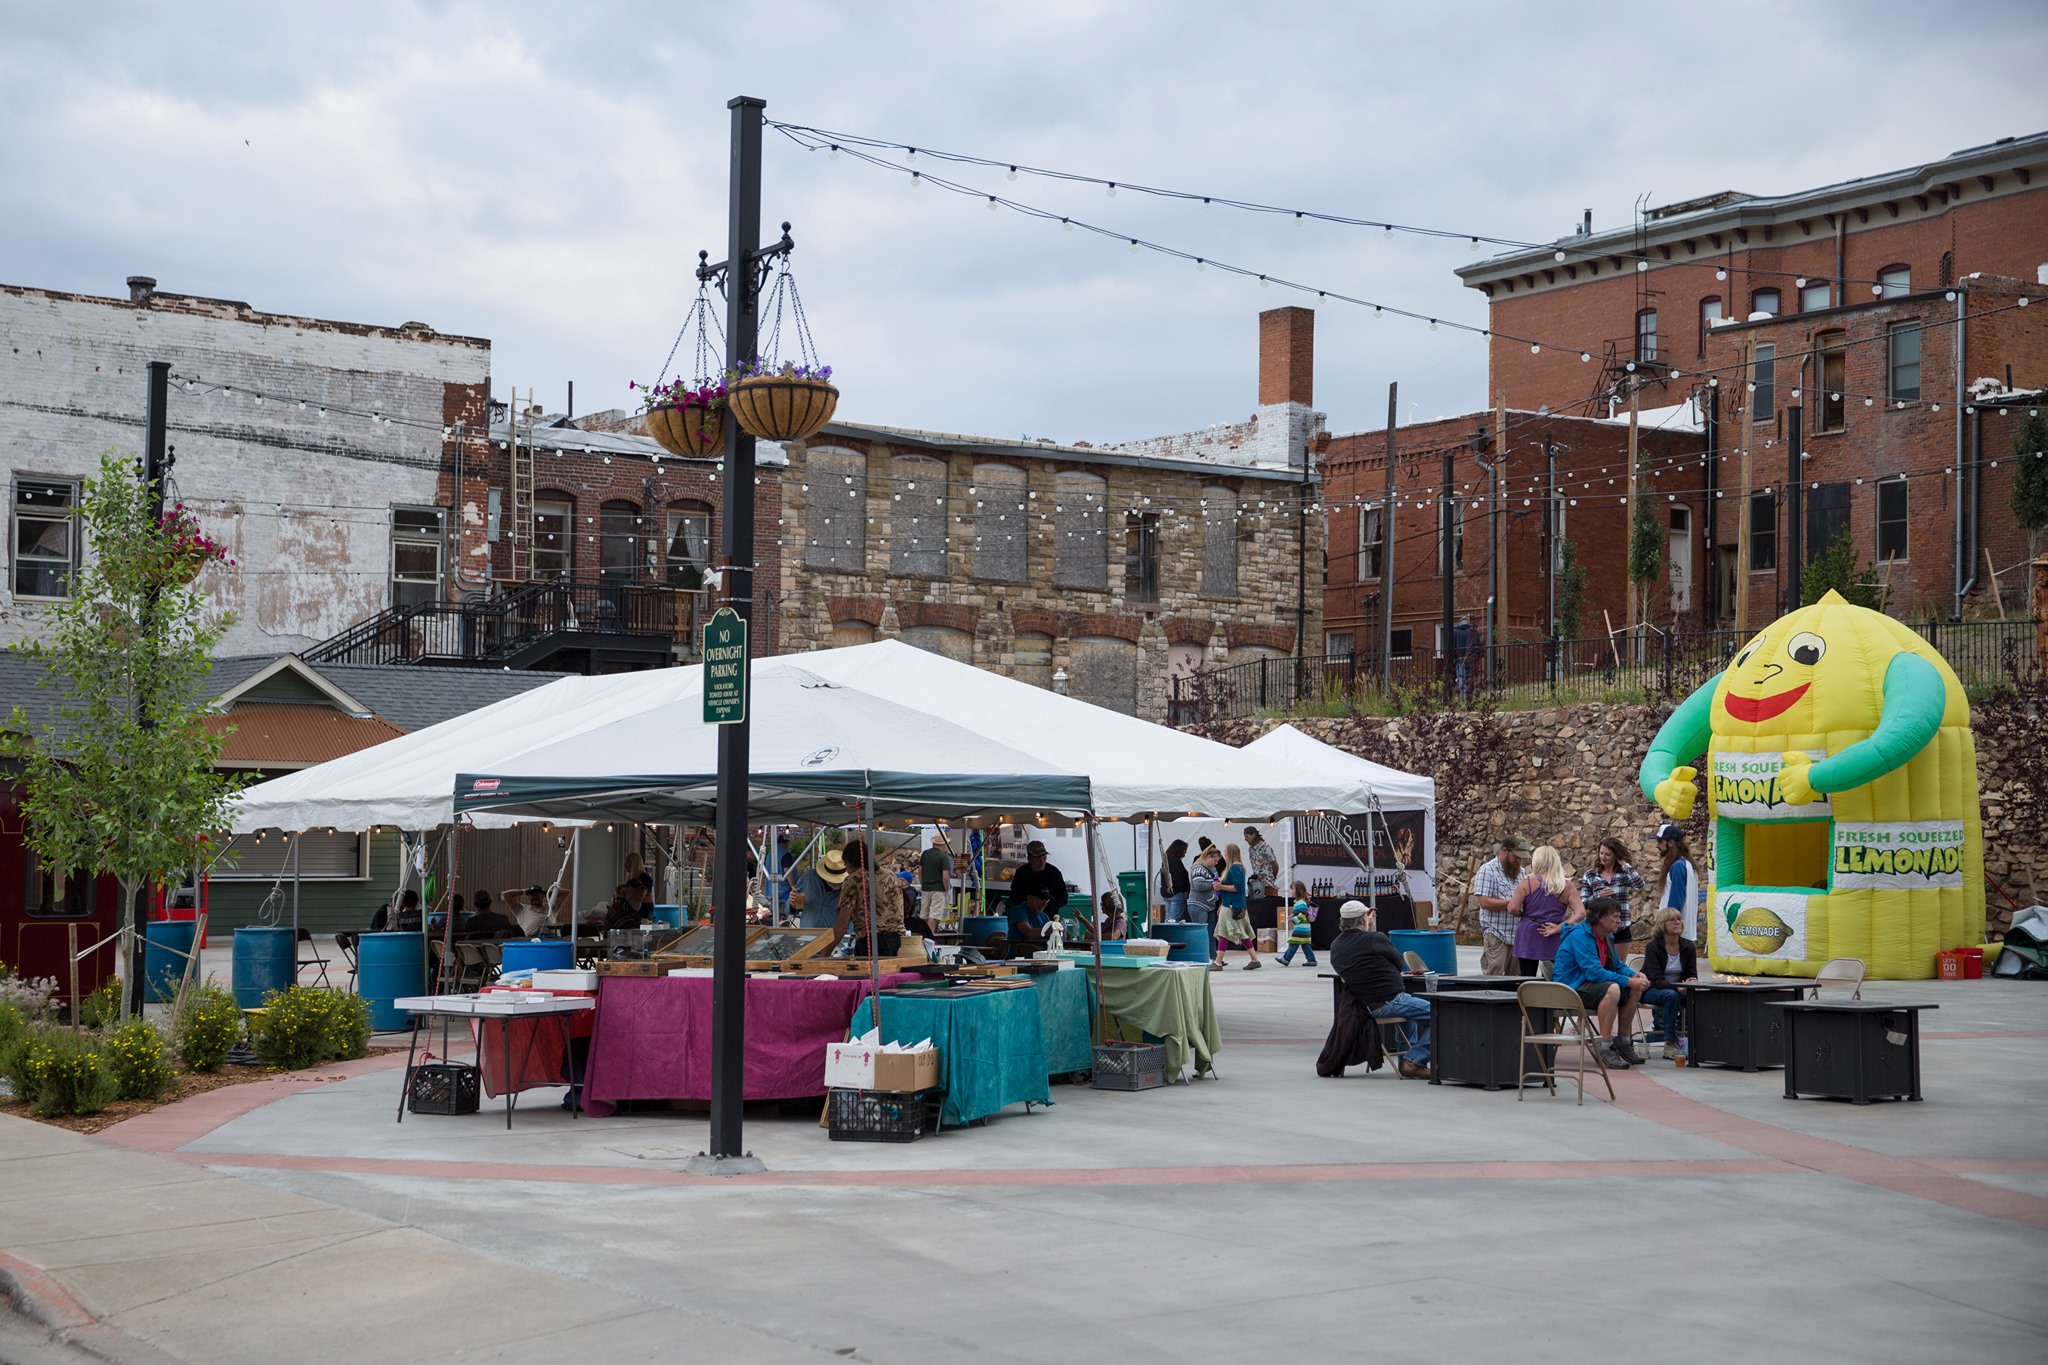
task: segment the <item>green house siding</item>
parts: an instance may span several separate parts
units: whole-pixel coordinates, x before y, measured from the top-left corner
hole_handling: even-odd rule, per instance
[[[366,929],[378,905],[387,902],[398,884],[399,840],[395,833],[377,830],[370,835],[368,877],[362,880],[332,881],[301,880],[298,887],[298,923],[319,934]],[[219,932],[259,923],[258,910],[273,889],[270,880],[214,880],[209,887],[209,926]],[[288,926],[292,923],[293,883],[289,877],[278,884],[279,898],[274,923]]]

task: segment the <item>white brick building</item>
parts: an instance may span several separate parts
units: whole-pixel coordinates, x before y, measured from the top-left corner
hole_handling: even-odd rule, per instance
[[[140,456],[146,407],[146,365],[160,359],[173,367],[167,438],[176,455],[171,488],[238,564],[208,569],[213,602],[239,618],[220,650],[237,655],[304,648],[398,602],[443,597],[448,585],[448,529],[439,485],[456,430],[483,431],[489,390],[490,342],[438,333],[421,322],[388,327],[261,313],[246,304],[156,292],[153,281],[136,277],[125,300],[0,284],[0,449],[5,455],[8,528],[0,593],[0,644],[35,636],[46,605],[81,552],[64,523],[63,508],[109,446]]]

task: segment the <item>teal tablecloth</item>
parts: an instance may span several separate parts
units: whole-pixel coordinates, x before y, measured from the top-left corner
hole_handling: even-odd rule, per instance
[[[1088,963],[1077,967],[1031,978],[1039,996],[1048,1070],[1053,1076],[1093,1069],[1092,1006],[1094,992]]]
[[[940,1083],[947,1091],[941,1123],[962,1124],[993,1114],[1013,1103],[1050,1103],[1045,1035],[1037,989],[1014,989],[967,997],[937,998],[916,995],[885,995],[881,1002],[882,1042],[914,1043],[929,1038],[940,1051]],[[850,1027],[856,1037],[872,1028],[872,1000],[861,1003]]]

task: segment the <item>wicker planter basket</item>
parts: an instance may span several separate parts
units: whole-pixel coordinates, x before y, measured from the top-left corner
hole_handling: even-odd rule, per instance
[[[721,454],[724,447],[724,422],[720,412],[699,407],[681,408],[663,407],[650,410],[647,414],[648,433],[666,450],[675,455],[687,457],[709,457]]]
[[[767,376],[742,380],[729,391],[728,399],[742,428],[757,438],[779,441],[805,440],[820,430],[832,417],[839,394],[834,385],[818,380]]]

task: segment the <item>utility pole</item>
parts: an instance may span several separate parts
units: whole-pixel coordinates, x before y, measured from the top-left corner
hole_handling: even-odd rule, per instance
[[[1447,447],[1442,454],[1439,505],[1441,605],[1441,635],[1440,650],[1444,671],[1444,683],[1447,694],[1455,687],[1456,663],[1453,653],[1454,604],[1453,557],[1454,518],[1457,512],[1454,483],[1454,451]]]
[[[1624,527],[1624,543],[1629,553],[1625,563],[1624,579],[1627,593],[1627,626],[1631,642],[1631,657],[1635,658],[1639,651],[1637,586],[1631,574],[1635,515],[1639,473],[1639,383],[1635,375],[1630,375],[1629,380],[1628,472]]]
[[[1391,648],[1394,573],[1393,556],[1395,541],[1395,476],[1397,438],[1396,434],[1398,382],[1389,384],[1388,416],[1385,439],[1384,491],[1380,514],[1380,541],[1381,545],[1379,646],[1383,693],[1390,694],[1392,685]]]
[[[1719,472],[1719,387],[1705,389],[1703,401],[1703,419],[1705,438],[1705,452],[1703,457],[1705,509],[1704,544],[1707,568],[1706,591],[1702,597],[1702,618],[1710,630],[1718,620],[1721,606],[1720,596],[1717,518],[1721,500],[1718,494]]]
[[[1788,593],[1785,609],[1789,611],[1801,605],[1802,588],[1801,577],[1804,559],[1803,548],[1803,409],[1799,404],[1786,407],[1788,445],[1787,450],[1786,507],[1788,554]]]
[[[1490,587],[1488,637],[1489,659],[1499,657],[1491,652],[1498,643],[1497,632],[1507,622],[1507,569],[1502,542],[1502,527],[1504,488],[1504,466],[1507,454],[1506,394],[1504,389],[1497,393],[1493,468],[1490,493],[1489,534],[1489,583]]]
[[[167,442],[167,405],[169,361],[149,361],[147,366],[146,413],[143,459],[141,475],[153,525],[161,524],[164,504],[164,481],[170,466]],[[127,944],[126,990],[130,1017],[141,1018],[143,1004],[141,942],[146,932],[150,888],[146,880],[136,890],[131,912],[131,932]],[[154,617],[161,589],[153,586],[148,590],[146,611]],[[138,725],[146,729],[154,725],[138,697],[137,708]],[[146,636],[152,625],[146,621],[143,630]],[[57,871],[60,884],[65,872]],[[74,996],[73,1009],[78,1007]]]
[[[761,1167],[742,1148],[745,1054],[745,977],[747,824],[750,787],[750,722],[743,716],[738,722],[719,725],[714,864],[714,952],[710,1145],[700,1162],[717,1174]],[[728,371],[753,358],[758,346],[758,247],[761,211],[761,161],[764,100],[740,96],[730,101],[731,121],[728,239],[726,266],[726,366]],[[753,589],[755,439],[739,427],[733,408],[723,409],[727,452],[724,462],[723,548],[727,558],[727,606],[744,622],[750,621]],[[746,691],[751,696],[751,655],[748,651]]]
[[[1751,385],[1754,372],[1753,347],[1752,343],[1744,347],[1743,376],[1744,393],[1740,456],[1740,486],[1738,508],[1736,603],[1735,627],[1739,631],[1748,631],[1748,615],[1752,517],[1751,498],[1752,482],[1751,445],[1754,430],[1753,413],[1755,398]]]
[[[1554,640],[1558,634],[1556,578],[1561,546],[1558,531],[1558,497],[1555,447],[1552,439],[1546,430],[1544,450],[1546,468],[1545,531],[1543,542],[1547,554],[1545,574],[1547,589],[1546,616],[1546,637]]]

